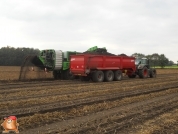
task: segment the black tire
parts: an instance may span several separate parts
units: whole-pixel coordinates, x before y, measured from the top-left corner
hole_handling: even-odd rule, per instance
[[[143,67],[143,69],[139,70],[139,77],[142,78],[147,78],[149,73],[148,70],[148,68],[147,67]]]
[[[155,69],[151,69],[150,72],[150,78],[155,78],[156,76],[156,70]]]
[[[53,78],[56,79],[60,79],[60,72],[59,72],[55,70],[54,72],[53,70]]]
[[[120,70],[118,70],[114,72],[114,79],[115,81],[119,81],[122,80],[123,74],[122,76],[122,71]]]
[[[127,76],[130,78],[135,78],[137,76],[134,74],[130,75]]]
[[[104,78],[104,73],[101,71],[96,71],[94,72],[93,72],[92,76],[92,80],[95,82],[103,82]]]
[[[53,77],[54,79],[58,79],[58,78],[57,74],[53,72]]]
[[[64,80],[72,80],[76,77],[72,74],[71,74],[69,69],[67,69],[66,71],[65,69],[63,76]]]
[[[90,77],[86,76],[82,76],[80,77],[81,81],[89,81],[90,79]]]
[[[109,70],[107,71],[105,71],[104,76],[104,80],[108,82],[113,81],[114,77],[114,75],[113,71]]]

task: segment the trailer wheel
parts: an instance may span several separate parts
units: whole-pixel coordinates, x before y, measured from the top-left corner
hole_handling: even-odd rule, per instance
[[[104,78],[104,73],[101,71],[97,71],[93,73],[92,76],[92,80],[95,82],[103,82]]]
[[[64,71],[64,76],[62,77],[66,80],[71,80],[75,78],[76,77],[72,74],[71,74],[69,69],[68,69]]]
[[[113,81],[114,77],[114,75],[113,71],[109,70],[107,71],[105,71],[104,76],[104,80],[108,82]]]
[[[122,71],[118,70],[114,72],[114,79],[115,81],[119,81],[122,80],[123,74],[122,76]]]
[[[148,68],[147,67],[143,67],[143,69],[139,70],[139,77],[142,78],[147,78],[148,76]]]
[[[151,68],[150,73],[150,78],[155,78],[156,76],[156,70],[154,69],[152,70]]]

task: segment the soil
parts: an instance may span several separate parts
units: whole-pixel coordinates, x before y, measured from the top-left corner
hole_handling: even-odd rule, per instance
[[[178,74],[168,73],[157,74],[157,78],[153,78],[139,79],[141,78],[130,79],[125,76],[122,81],[104,82],[100,83],[84,82],[77,80],[69,81],[59,80],[51,81],[53,80],[37,81],[22,81],[0,82],[0,116],[1,118],[0,123],[3,122],[3,118],[14,114],[18,119],[20,133],[27,134],[63,134],[67,133],[85,134],[83,133],[90,134],[97,133],[101,134],[106,133],[137,134],[154,134],[177,133],[178,131]],[[1,126],[0,131],[4,131]]]

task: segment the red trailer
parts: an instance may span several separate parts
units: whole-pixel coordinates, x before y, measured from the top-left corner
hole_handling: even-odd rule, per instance
[[[81,76],[82,80],[86,81],[91,79],[95,82],[110,81],[115,80],[117,81],[122,79],[122,73],[126,73],[128,75],[132,75],[136,70],[135,62],[135,58],[134,57],[124,56],[120,56],[102,55],[84,54],[80,54],[78,55],[71,55],[70,64],[70,70],[73,75],[77,75]]]

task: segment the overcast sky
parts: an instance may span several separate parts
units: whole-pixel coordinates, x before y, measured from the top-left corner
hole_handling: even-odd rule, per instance
[[[130,55],[136,52],[146,54],[146,55],[156,53],[161,54],[165,54],[166,57],[177,63],[178,57],[178,0],[0,0],[0,47],[12,46],[13,47],[25,47],[43,49],[56,49],[65,51],[69,50],[82,52],[93,46],[106,47],[108,52],[116,54],[124,53]]]

